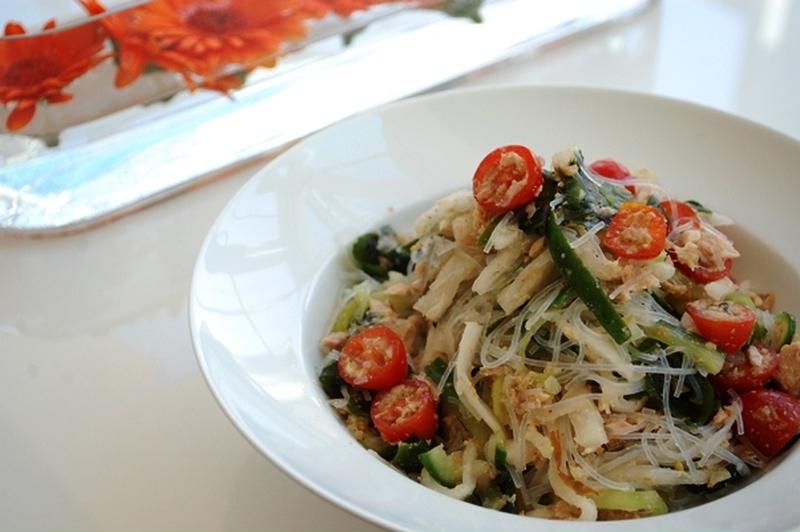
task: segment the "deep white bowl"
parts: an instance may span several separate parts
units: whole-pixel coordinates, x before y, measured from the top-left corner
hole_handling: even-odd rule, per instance
[[[383,526],[398,529],[626,530],[641,529],[788,529],[800,527],[798,476],[800,472],[800,449],[794,448],[757,480],[729,496],[698,507],[653,518],[605,523],[583,523],[542,520],[500,513],[451,499],[409,480],[363,448],[347,433],[315,380],[320,360],[318,341],[324,334],[347,274],[346,248],[357,235],[391,221],[401,230],[432,201],[453,189],[469,187],[473,169],[486,152],[502,144],[523,143],[546,157],[573,144],[582,147],[588,159],[612,156],[632,167],[650,167],[677,197],[693,198],[734,217],[740,226],[730,231],[742,253],[734,273],[778,294],[778,306],[800,312],[800,250],[797,225],[800,190],[800,143],[759,125],[720,112],[655,96],[592,89],[516,87],[446,92],[399,103],[344,121],[305,140],[270,163],[241,190],[220,215],[203,246],[194,273],[190,301],[191,331],[200,366],[213,393],[236,426],[257,448],[298,481],[346,509]]]

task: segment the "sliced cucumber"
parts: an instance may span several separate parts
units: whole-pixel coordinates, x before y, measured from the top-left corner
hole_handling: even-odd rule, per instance
[[[507,453],[502,436],[495,433],[488,440],[484,449],[486,460],[493,464],[497,470],[501,471],[505,469],[507,458]]]
[[[725,301],[728,301],[740,304],[744,306],[753,310],[757,308],[755,304],[751,298],[747,295],[743,293],[739,292],[732,292],[724,297]]]
[[[419,455],[419,460],[434,480],[444,486],[451,488],[456,486],[462,481],[463,471],[462,465],[445,452],[443,445],[440,445],[428,451]]]
[[[791,343],[796,331],[796,318],[790,313],[786,312],[782,312],[775,318],[773,326],[766,334],[765,342],[769,348],[777,352],[785,345]]]
[[[492,380],[491,390],[492,410],[498,421],[504,425],[509,423],[509,419],[507,410],[505,406],[505,396],[503,392],[505,376],[499,375]]]
[[[666,504],[659,494],[655,490],[635,491],[622,491],[610,489],[603,489],[596,494],[591,496],[599,509],[627,511],[628,512],[639,512],[649,516],[659,515],[667,513],[669,510]]]
[[[705,342],[704,339],[677,326],[663,321],[659,321],[654,324],[642,326],[646,336],[670,346],[676,347],[691,358],[697,366],[712,374],[717,374],[722,369],[725,359],[723,354]]]
[[[494,462],[497,468],[504,468],[507,462],[507,452],[504,445],[499,441],[495,447]]]

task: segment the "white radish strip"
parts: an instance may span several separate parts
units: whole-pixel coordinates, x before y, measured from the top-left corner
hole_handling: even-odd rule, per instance
[[[568,503],[579,508],[580,512],[579,520],[586,521],[597,521],[597,508],[595,503],[590,499],[580,495],[563,481],[558,470],[559,466],[555,460],[550,460],[548,466],[548,479],[556,496]]]
[[[503,230],[506,224],[510,221],[513,216],[513,211],[508,211],[503,217],[494,228],[487,241],[483,249],[483,253],[490,253],[494,245],[494,241],[495,237],[499,232]]]
[[[586,400],[592,400],[604,397],[603,393],[588,393],[561,400],[551,405],[544,407],[534,408],[531,413],[537,421],[545,421],[552,420],[569,413],[572,411],[583,408]]]
[[[467,322],[457,351],[455,371],[455,391],[465,406],[476,418],[484,420],[494,432],[502,434],[503,430],[502,426],[488,407],[480,398],[470,378],[470,373],[481,339],[483,328],[476,322]]]

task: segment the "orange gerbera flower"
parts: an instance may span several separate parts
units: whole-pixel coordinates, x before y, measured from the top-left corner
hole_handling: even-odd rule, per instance
[[[306,8],[309,14],[320,19],[331,12],[331,11],[341,16],[349,16],[356,11],[369,9],[372,6],[379,4],[390,3],[400,1],[411,1],[409,0],[306,0]]]
[[[121,88],[138,78],[149,63],[181,74],[189,88],[196,88],[196,76],[202,78],[205,86],[224,90],[232,85],[224,81],[221,83],[215,79],[230,73],[224,68],[233,64],[246,69],[274,58],[282,49],[286,41],[305,37],[307,14],[302,10],[305,0],[156,0],[146,5],[107,17],[102,22],[114,39],[119,48],[119,69],[114,83]],[[106,9],[96,0],[79,0],[93,14],[103,13]]]
[[[0,40],[0,101],[6,105],[16,101],[16,106],[6,119],[6,128],[10,131],[16,131],[26,126],[33,118],[37,104],[42,100],[52,104],[69,101],[73,96],[62,91],[65,87],[110,55],[101,53],[106,35],[99,24],[88,24],[68,30],[55,31],[55,21],[49,21],[44,27],[45,32],[39,35],[25,36],[25,29],[20,23],[10,22],[5,25],[6,39]]]

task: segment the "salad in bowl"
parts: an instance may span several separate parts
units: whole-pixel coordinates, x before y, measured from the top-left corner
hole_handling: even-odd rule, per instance
[[[444,196],[419,217],[409,234],[385,226],[355,240],[350,251],[357,270],[321,343],[320,384],[351,435],[399,472],[442,494],[496,510],[553,519],[612,520],[658,515],[707,502],[738,488],[792,443],[800,429],[800,350],[794,315],[775,308],[775,297],[730,273],[739,251],[720,228],[733,222],[695,201],[674,199],[647,169],[633,172],[610,158],[587,164],[578,148],[554,154],[549,168],[528,146],[510,145],[493,150],[478,164],[470,189]]]

